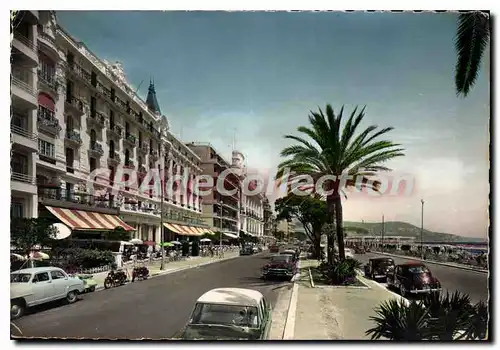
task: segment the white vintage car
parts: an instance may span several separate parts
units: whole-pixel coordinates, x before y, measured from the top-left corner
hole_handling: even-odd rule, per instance
[[[11,273],[10,282],[11,310],[11,319],[15,319],[22,316],[26,308],[45,303],[60,299],[66,299],[68,303],[72,303],[76,301],[79,293],[83,293],[85,289],[84,282],[78,278],[71,277],[62,269],[55,267],[37,267],[18,270]]]
[[[179,338],[186,340],[238,340],[250,340],[267,339],[271,324],[271,306],[260,292],[255,290],[238,288],[218,288],[209,291],[202,295],[197,301],[189,321],[187,325],[179,333]]]

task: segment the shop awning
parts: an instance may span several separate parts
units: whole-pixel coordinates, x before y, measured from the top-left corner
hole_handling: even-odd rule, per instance
[[[238,235],[227,232],[223,232],[224,235],[229,237],[232,238],[238,238]]]
[[[127,224],[117,216],[108,214],[80,210],[46,206],[47,210],[68,226],[73,230],[91,230],[95,231],[106,230],[113,230],[118,227],[122,227],[125,231],[134,231],[135,228]]]
[[[180,235],[191,236],[200,236],[202,235],[195,227],[187,226],[189,225],[184,225],[168,223],[164,223],[164,226],[168,229]]]

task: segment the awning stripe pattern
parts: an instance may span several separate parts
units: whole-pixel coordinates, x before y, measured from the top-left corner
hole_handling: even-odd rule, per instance
[[[200,236],[203,234],[199,232],[197,228],[185,225],[176,224],[170,223],[164,223],[164,226],[175,233],[180,234],[178,235],[193,236]]]
[[[127,231],[134,231],[135,228],[127,224],[117,216],[108,214],[72,209],[63,208],[46,206],[47,210],[68,226],[73,230],[112,230],[117,227],[121,227]]]

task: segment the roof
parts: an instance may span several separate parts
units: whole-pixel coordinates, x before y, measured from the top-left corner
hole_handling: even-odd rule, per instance
[[[155,88],[154,83],[154,81],[150,81],[150,84],[148,90],[148,94],[146,100],[146,104],[151,111],[152,112],[156,114],[161,114],[161,112],[158,101],[157,100]]]
[[[378,257],[376,258],[371,258],[368,260],[372,261],[376,261],[389,260],[393,260],[393,258],[387,257]]]
[[[250,289],[236,288],[216,288],[218,289],[213,289],[207,292],[197,299],[197,303],[214,303],[218,304],[241,305],[258,306],[258,304],[263,297],[261,293],[255,290]]]
[[[14,271],[10,273],[32,273],[30,274],[41,272],[56,270],[61,270],[60,268],[52,266],[47,266],[45,267],[40,267],[28,268],[15,271]]]

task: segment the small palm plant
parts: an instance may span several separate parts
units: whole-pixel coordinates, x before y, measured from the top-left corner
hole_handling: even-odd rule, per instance
[[[405,341],[432,340],[449,341],[467,339],[485,339],[487,334],[488,308],[484,302],[479,302],[473,306],[469,296],[456,291],[452,294],[435,293],[428,296],[421,302],[414,300],[409,301],[409,305],[404,299],[396,300],[395,299],[382,303],[376,310],[376,315],[370,318],[377,325],[366,331],[366,335],[371,335],[371,339],[385,339]]]
[[[405,300],[401,299],[392,299],[381,304],[376,310],[376,315],[369,318],[375,322],[376,326],[366,331],[366,334],[371,336],[371,340],[377,340],[382,338],[391,340],[402,341],[415,341],[427,339],[428,323],[428,313],[426,309],[421,307],[415,300],[410,301],[408,306]]]

